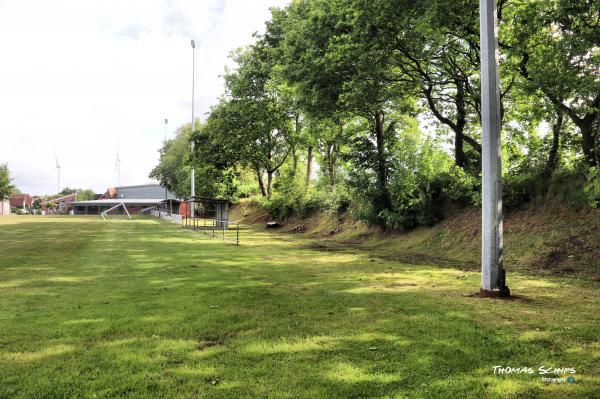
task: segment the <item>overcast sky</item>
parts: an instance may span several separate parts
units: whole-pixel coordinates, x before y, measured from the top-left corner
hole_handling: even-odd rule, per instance
[[[225,65],[233,65],[228,58],[229,51],[252,42],[252,32],[264,30],[264,23],[270,16],[269,7],[286,5],[289,0],[115,0],[51,0],[0,0],[0,163],[7,162],[17,187],[30,194],[56,193],[57,181],[54,154],[56,150],[61,169],[61,187],[92,188],[98,193],[116,184],[115,162],[118,145],[121,159],[121,185],[150,183],[148,175],[158,160],[158,151],[164,136],[164,118],[169,120],[167,134],[171,137],[176,127],[191,120],[191,38],[196,39],[196,115],[202,118],[223,91],[222,75]]]

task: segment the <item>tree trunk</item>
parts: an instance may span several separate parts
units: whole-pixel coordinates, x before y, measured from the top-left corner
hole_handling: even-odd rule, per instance
[[[577,115],[576,111],[563,103],[562,99],[553,95],[544,87],[533,81],[529,74],[527,67],[529,59],[529,54],[525,51],[519,66],[519,70],[522,76],[541,90],[554,105],[564,111],[580,130],[582,137],[582,149],[587,163],[591,166],[598,166],[600,163],[600,154],[596,154],[593,131],[594,123],[600,112],[600,93],[595,97],[591,105],[595,112],[588,113],[582,118]]]
[[[308,189],[310,185],[312,170],[313,147],[314,146],[310,145],[309,144],[307,151],[307,162],[306,173],[305,188]]]
[[[266,190],[267,194],[267,198],[270,198],[271,196],[272,181],[273,175],[273,171],[269,170],[268,172],[267,170],[267,186]]]
[[[291,175],[294,176],[296,175],[298,163],[298,157],[296,145],[297,140],[299,139],[301,130],[300,115],[299,113],[295,113],[295,138],[294,136],[291,152],[292,150],[292,155],[293,161]]]
[[[466,111],[464,99],[464,81],[456,79],[455,84],[457,89],[456,100],[456,108],[457,112],[456,117],[456,122],[454,131],[455,133],[455,159],[456,165],[464,169],[466,165],[466,162],[464,150],[464,128],[466,124]]]
[[[598,166],[600,163],[600,154],[596,154],[596,152],[593,128],[595,119],[595,114],[589,114],[585,117],[574,121],[580,130],[582,137],[582,149],[586,160],[590,166]]]
[[[334,159],[335,143],[328,143],[326,153],[326,161],[328,181],[328,187],[333,188],[335,184],[335,170]]]
[[[457,91],[456,98],[456,121],[451,120],[440,112],[435,102],[432,91],[433,89],[432,84],[425,86],[422,91],[427,101],[430,110],[439,121],[451,128],[455,135],[455,161],[457,165],[463,168],[467,166],[464,151],[464,142],[468,143],[473,149],[479,153],[482,151],[481,144],[471,137],[464,134],[464,131],[467,121],[466,119],[467,115],[465,103],[464,81],[456,79],[455,83]]]
[[[298,163],[298,155],[296,149],[297,148],[292,148],[292,167],[291,174],[293,178],[296,174]]]
[[[255,171],[261,194],[263,197],[267,197],[267,193],[263,180],[262,175],[259,169],[255,167]]]
[[[387,185],[387,166],[385,154],[384,123],[384,111],[377,111],[374,115],[374,130],[376,142],[377,154],[377,163],[376,168],[377,174],[378,196],[378,200],[381,210],[390,208],[391,203]]]
[[[554,124],[552,129],[553,135],[552,143],[547,162],[543,171],[542,176],[546,179],[550,179],[556,167],[558,160],[558,151],[560,143],[560,135],[563,123],[563,110],[559,108],[556,111],[556,116],[557,118]]]
[[[462,135],[458,132],[455,132],[454,149],[455,162],[457,166],[464,169],[466,165],[466,162],[464,150],[464,143]]]

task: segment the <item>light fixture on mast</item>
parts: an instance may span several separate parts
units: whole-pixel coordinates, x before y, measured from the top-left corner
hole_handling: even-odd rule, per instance
[[[55,149],[55,156],[57,175],[57,193],[60,193],[60,167],[57,156],[56,151]]]
[[[116,158],[115,167],[115,171],[117,175],[117,187],[121,186],[120,185],[120,167],[121,163],[120,154],[120,146],[118,145]]]

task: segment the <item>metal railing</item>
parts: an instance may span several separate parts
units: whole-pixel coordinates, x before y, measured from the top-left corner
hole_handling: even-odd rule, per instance
[[[155,217],[163,219],[178,224],[182,223],[182,216],[178,214],[173,214],[163,211],[154,209],[150,211],[150,214]]]
[[[239,245],[240,241],[240,226],[239,222],[233,222],[226,220],[206,219],[183,217],[181,221],[182,227],[201,232],[211,237],[233,242]]]

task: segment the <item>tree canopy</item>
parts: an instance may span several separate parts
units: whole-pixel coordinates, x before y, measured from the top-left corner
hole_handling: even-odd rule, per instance
[[[8,166],[5,162],[4,164],[0,164],[0,200],[4,200],[9,198],[14,192],[16,188],[12,183],[12,179],[9,172]]]
[[[206,193],[233,198],[259,193],[270,211],[281,217],[314,209],[348,211],[372,223],[389,227],[409,227],[438,221],[449,204],[478,205],[480,200],[481,144],[479,21],[478,0],[295,0],[285,8],[274,8],[262,34],[255,34],[254,43],[231,53],[237,67],[225,71],[225,93],[212,108],[205,123],[194,132],[185,126],[161,151],[161,161],[151,174],[182,196],[188,192],[191,165],[201,172],[197,184]],[[546,191],[555,180],[578,182],[577,193],[589,205],[598,194],[600,151],[600,4],[587,0],[498,0],[498,6],[505,187],[505,203],[515,207]],[[189,151],[190,140],[196,144],[194,154]],[[254,178],[254,189],[248,189],[250,176]]]

